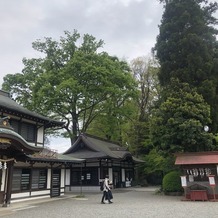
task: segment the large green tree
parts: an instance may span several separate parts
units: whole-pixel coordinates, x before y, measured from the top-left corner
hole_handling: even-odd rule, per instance
[[[132,73],[137,83],[138,95],[132,100],[130,108],[134,109],[134,112],[131,117],[128,123],[124,128],[126,133],[124,137],[127,143],[131,146],[131,150],[136,156],[140,156],[145,155],[149,151],[151,143],[150,139],[149,130],[149,117],[151,113],[151,110],[155,102],[158,98],[159,92],[159,86],[158,81],[157,74],[159,67],[156,61],[153,57],[147,57],[143,56],[132,60],[130,65],[131,67]]]
[[[217,131],[218,121],[218,60],[218,44],[216,38],[218,31],[215,27],[217,20],[212,14],[218,9],[218,2],[210,3],[206,0],[162,0],[164,3],[165,10],[162,17],[160,28],[160,32],[157,38],[157,42],[154,49],[158,60],[161,66],[159,76],[160,83],[164,88],[170,84],[171,78],[178,78],[180,82],[184,82],[189,83],[190,87],[197,88],[197,92],[202,95],[211,108],[211,120],[212,118],[211,128],[214,133]]]
[[[135,113],[135,108],[132,103],[132,98],[123,102],[122,100],[121,102],[119,98],[112,98],[108,100],[106,104],[108,105],[104,107],[104,109],[99,115],[90,125],[87,131],[87,132],[91,134],[100,136],[101,137],[109,140],[118,142],[122,145],[127,145],[129,140],[128,140],[130,136],[128,135],[129,131],[129,123],[131,123]],[[137,96],[137,92],[133,97]]]
[[[152,140],[155,146],[158,150],[162,150],[167,156],[176,152],[181,152],[204,151],[217,149],[213,143],[213,134],[204,131],[204,126],[210,124],[210,109],[208,104],[204,101],[203,97],[190,87],[189,84],[179,82],[179,80],[172,80],[170,90],[171,90],[170,95],[168,92],[168,96],[165,101],[161,104],[159,108],[155,109],[151,118],[151,130]]]
[[[55,41],[51,38],[46,38],[43,40],[38,40],[33,43],[33,48],[37,51],[43,54],[43,58],[24,59],[23,63],[25,67],[21,73],[13,75],[6,75],[4,78],[3,89],[13,92],[17,101],[32,110],[53,118],[65,121],[66,136],[71,137],[71,144],[79,132],[85,132],[93,121],[99,116],[107,110],[108,103],[114,99],[118,100],[120,108],[133,94],[135,85],[127,63],[109,55],[105,52],[97,52],[103,45],[103,40],[97,41],[93,36],[86,34],[82,37],[76,30],[73,33],[65,32],[65,37],[61,37],[59,41]],[[116,115],[118,106],[113,104],[109,107],[116,118]]]

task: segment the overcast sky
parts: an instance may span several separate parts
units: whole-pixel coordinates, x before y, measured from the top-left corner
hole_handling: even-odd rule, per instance
[[[23,68],[22,60],[24,57],[28,58],[39,57],[40,53],[33,50],[32,46],[32,42],[45,37],[51,37],[58,41],[60,36],[64,36],[64,31],[66,30],[71,32],[75,29],[82,35],[87,33],[93,35],[98,40],[102,39],[105,43],[103,50],[108,52],[111,55],[115,55],[122,59],[124,58],[128,61],[140,56],[148,56],[156,41],[156,37],[159,32],[158,26],[160,23],[163,11],[163,5],[157,0],[0,0],[0,83],[0,88],[3,81],[3,77],[7,74],[19,73]],[[66,142],[64,145],[67,147]]]
[[[163,10],[163,5],[159,4],[158,0],[31,0],[0,0],[0,67],[0,87],[3,80],[3,75],[21,72],[23,68],[22,59],[25,57],[30,58],[37,57],[41,54],[37,52],[32,48],[32,42],[45,37],[51,37],[58,41],[60,36],[64,36],[64,31],[67,30],[73,32],[74,28],[82,35],[87,33],[93,35],[98,40],[102,39],[105,43],[103,50],[108,52],[111,55],[115,55],[120,58],[124,58],[128,61],[139,56],[148,55],[155,42]]]

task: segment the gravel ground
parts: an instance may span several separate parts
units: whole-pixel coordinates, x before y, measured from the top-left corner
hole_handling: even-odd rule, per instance
[[[9,218],[83,218],[98,218],[102,217],[107,218],[170,218],[218,218],[218,202],[204,202],[198,201],[194,202],[188,201],[181,201],[182,197],[157,195],[153,189],[143,188],[129,188],[131,189],[114,190],[113,195],[114,195],[113,204],[100,204],[102,193],[93,193],[85,194],[85,198],[75,198],[75,195],[68,195],[62,198],[45,202],[38,202],[34,201],[22,203],[15,203],[9,207],[0,209],[0,217]]]

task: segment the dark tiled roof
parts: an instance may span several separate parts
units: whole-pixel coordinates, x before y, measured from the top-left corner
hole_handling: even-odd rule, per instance
[[[5,138],[15,142],[15,147],[16,145],[18,150],[23,150],[23,152],[30,153],[37,152],[41,150],[42,150],[42,148],[34,146],[33,146],[26,141],[23,137],[11,129],[10,128],[6,128],[0,127],[0,136],[1,138]],[[2,146],[1,142],[0,144],[0,148]]]
[[[94,157],[94,159],[98,158],[96,159],[101,158],[105,158],[109,157],[102,152],[98,151],[97,151],[79,150],[81,151],[77,151],[73,153],[67,154],[65,155],[72,157],[86,159],[93,159]]]
[[[27,142],[24,138],[14,131],[12,129],[0,127],[0,135],[1,139],[7,139],[15,146],[17,150],[21,150],[26,156],[28,160],[36,161],[41,162],[47,162],[66,163],[80,163],[84,161],[85,160],[73,157],[72,157],[54,152],[51,150],[47,148],[34,146]],[[0,149],[5,145],[1,143],[0,143]]]
[[[0,111],[8,114],[17,116],[31,120],[42,123],[44,124],[46,128],[54,126],[61,126],[65,123],[63,122],[53,120],[34,112],[30,111],[27,109],[23,107],[10,98],[9,94],[6,92],[0,90]]]
[[[72,146],[72,147],[67,150],[64,154],[75,157],[79,158],[90,159],[99,158],[97,159],[103,158],[107,158],[123,160],[127,157],[131,158],[136,162],[144,162],[132,156],[130,152],[125,148],[113,142],[108,141],[88,134],[81,134]],[[82,142],[85,144],[86,148],[80,149],[79,146]]]
[[[70,156],[57,153],[56,154],[55,156],[48,157],[50,156],[41,156],[40,154],[28,155],[27,156],[29,161],[47,162],[63,163],[67,164],[65,163],[81,163],[85,161],[84,159],[74,158],[76,157],[70,157]]]

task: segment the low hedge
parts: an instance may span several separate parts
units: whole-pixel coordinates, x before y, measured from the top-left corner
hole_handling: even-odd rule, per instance
[[[180,176],[181,176],[180,172],[176,171],[172,171],[170,172],[164,176],[162,186],[164,193],[175,192],[182,192],[183,190],[182,186],[181,185],[181,180]]]

